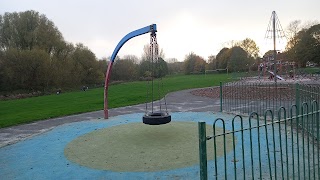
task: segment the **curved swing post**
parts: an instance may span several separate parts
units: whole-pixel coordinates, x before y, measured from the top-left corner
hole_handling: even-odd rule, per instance
[[[109,116],[108,111],[108,88],[111,71],[113,63],[119,51],[124,44],[129,40],[137,36],[145,34],[150,32],[153,33],[157,32],[157,29],[156,24],[152,24],[152,25],[133,31],[129,33],[120,40],[120,41],[114,50],[107,68],[105,81],[104,92],[104,118],[107,119],[108,119]]]

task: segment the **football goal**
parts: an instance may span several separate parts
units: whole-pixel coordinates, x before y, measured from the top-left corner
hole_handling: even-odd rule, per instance
[[[227,68],[225,69],[221,69],[209,70],[205,70],[205,75],[210,74],[216,74],[227,73],[228,75],[228,69]]]

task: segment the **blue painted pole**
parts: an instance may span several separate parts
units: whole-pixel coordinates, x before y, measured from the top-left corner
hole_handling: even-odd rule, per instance
[[[153,33],[157,32],[157,28],[156,24],[151,24],[153,25],[147,26],[142,28],[131,32],[122,38],[114,50],[109,63],[108,66],[106,74],[104,90],[104,118],[107,119],[108,117],[108,86],[111,73],[112,66],[115,59],[119,51],[124,44],[129,40],[137,36],[145,34],[150,32]]]

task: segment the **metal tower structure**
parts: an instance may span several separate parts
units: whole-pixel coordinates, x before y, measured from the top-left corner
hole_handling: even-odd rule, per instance
[[[279,20],[277,15],[275,11],[273,11],[270,19],[269,22],[267,30],[265,36],[266,39],[273,39],[273,47],[274,45],[273,54],[273,73],[275,82],[277,82],[277,77],[278,79],[277,73],[277,69],[276,54],[277,56],[276,43],[277,39],[281,39],[281,38],[285,37],[285,34]]]

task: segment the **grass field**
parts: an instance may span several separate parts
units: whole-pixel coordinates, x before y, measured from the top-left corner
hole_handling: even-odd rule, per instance
[[[7,127],[24,123],[56,117],[59,117],[74,114],[99,110],[103,110],[103,88],[99,88],[95,89],[90,89],[85,92],[82,91],[63,93],[59,95],[50,95],[16,100],[0,101],[0,128]],[[163,90],[166,93],[185,89],[205,87],[218,86],[220,81],[225,82],[230,80],[228,74],[212,74],[210,75],[183,75],[169,76],[163,79]],[[114,108],[143,103],[146,101],[146,91],[147,83],[139,81],[137,82],[133,82],[114,85],[109,87],[109,95],[108,99],[109,103],[109,108]]]
[[[316,74],[314,73],[319,74],[320,72],[320,68],[318,67],[309,67],[305,68],[302,68],[303,71],[309,74]]]

